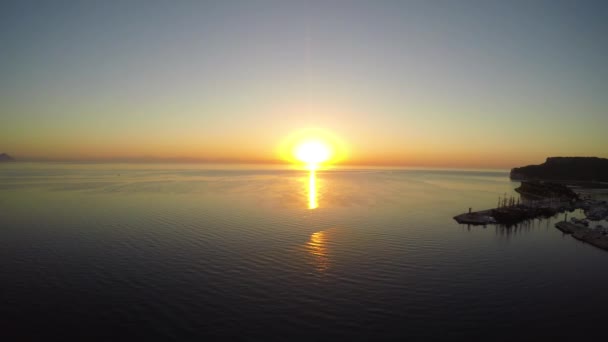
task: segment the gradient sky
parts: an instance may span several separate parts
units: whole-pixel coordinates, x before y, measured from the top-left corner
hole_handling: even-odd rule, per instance
[[[461,167],[507,167],[542,162],[547,156],[608,155],[608,1],[330,1],[20,1],[12,3],[3,0],[0,9],[0,151],[22,158],[99,159],[143,157],[180,158],[232,161],[268,161],[277,159],[277,148],[287,136],[305,128],[320,128],[331,132],[349,147],[348,163],[363,164],[446,166]]]

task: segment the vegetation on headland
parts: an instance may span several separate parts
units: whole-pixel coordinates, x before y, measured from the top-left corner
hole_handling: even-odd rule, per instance
[[[567,186],[563,184],[539,181],[522,181],[520,186],[514,190],[525,197],[536,198],[556,198],[572,200],[576,200],[580,198],[574,191]]]
[[[548,157],[544,164],[536,165],[531,165],[513,168],[510,173],[510,178],[516,180],[540,180],[563,181],[605,182],[608,182],[608,159],[595,157]]]

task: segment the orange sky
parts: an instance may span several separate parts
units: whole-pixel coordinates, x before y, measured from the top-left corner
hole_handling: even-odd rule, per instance
[[[94,8],[45,3],[37,7],[8,8],[0,14],[4,29],[0,34],[6,56],[0,60],[0,151],[24,160],[155,160],[245,162],[275,162],[281,160],[280,146],[293,134],[313,127],[330,133],[346,148],[341,164],[505,168],[542,161],[549,156],[608,156],[608,96],[608,86],[605,63],[608,58],[606,47],[598,43],[608,29],[605,19],[581,8],[491,3],[483,11],[465,10],[459,5],[424,3],[314,3],[261,3],[255,6],[219,3],[212,6],[203,2],[176,6],[160,3],[148,6],[101,4]]]

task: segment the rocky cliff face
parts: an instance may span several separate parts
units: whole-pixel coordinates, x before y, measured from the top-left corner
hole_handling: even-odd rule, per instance
[[[510,179],[521,180],[545,180],[568,181],[608,181],[608,159],[593,157],[548,157],[545,163],[538,165],[530,165],[511,169]]]

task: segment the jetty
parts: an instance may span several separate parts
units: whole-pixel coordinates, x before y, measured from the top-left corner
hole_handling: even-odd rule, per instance
[[[504,197],[499,197],[497,208],[473,212],[470,207],[468,212],[455,216],[454,218],[458,223],[476,225],[499,224],[512,225],[537,218],[548,218],[560,213],[582,209],[590,220],[598,221],[608,217],[608,204],[604,201],[599,201],[588,198],[583,198],[565,184],[533,180],[531,181],[522,181],[520,186],[514,190],[519,194],[521,198],[509,197],[505,193]]]
[[[478,211],[473,211],[470,207],[468,212],[453,217],[460,224],[478,225],[499,224],[509,227],[519,223],[539,218],[548,218],[560,213],[582,209],[585,215],[585,219],[571,218],[568,222],[566,213],[564,221],[555,224],[556,228],[578,240],[585,242],[608,251],[608,228],[599,223],[603,220],[608,221],[608,202],[589,198],[583,198],[569,188],[562,184],[533,181],[532,182],[524,181],[519,188],[515,189],[522,197],[517,199],[513,197],[499,197],[497,208]],[[594,225],[595,220],[595,227],[589,227]]]
[[[584,220],[577,220],[575,219],[570,222],[562,221],[555,224],[556,228],[578,240],[588,243],[604,250],[608,250],[608,229],[601,227],[591,228],[584,224]]]
[[[555,198],[536,200],[521,201],[512,197],[509,198],[505,197],[499,199],[497,208],[489,209],[478,211],[472,211],[470,207],[468,212],[452,217],[459,223],[464,224],[479,225],[496,224],[513,225],[525,221],[541,217],[546,218],[553,216],[558,213],[577,209],[577,203],[567,198]]]
[[[474,211],[470,207],[468,212],[453,217],[459,224],[478,225],[499,224],[509,228],[521,222],[529,221],[538,218],[547,218],[552,217],[559,213],[569,212],[579,209],[585,213],[585,219],[571,217],[569,221],[566,213],[563,221],[556,223],[555,227],[564,233],[582,241],[608,251],[608,228],[605,223],[608,219],[608,201],[595,199],[581,190],[587,187],[595,189],[606,188],[608,179],[608,159],[589,157],[552,157],[547,159],[545,163],[540,165],[532,165],[512,169],[510,175],[511,180],[521,180],[521,185],[513,190],[519,194],[519,198],[511,197],[507,199],[507,194],[499,198],[497,208]]]
[[[469,211],[468,213],[464,213],[456,216],[454,218],[457,222],[462,224],[481,225],[485,225],[493,223],[497,223],[492,214],[492,208],[487,210],[479,211],[475,212]]]
[[[541,217],[547,218],[571,208],[570,206],[559,206],[555,207],[547,206],[543,206],[535,207],[523,205],[510,207],[489,209],[480,211],[464,213],[453,217],[458,223],[465,224],[479,225],[498,224],[513,225],[525,221]]]

